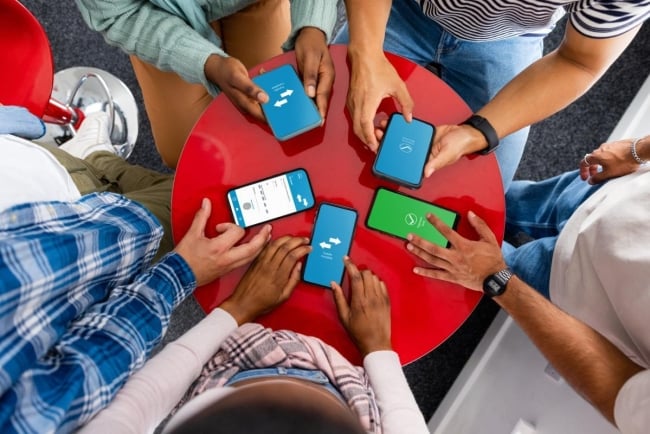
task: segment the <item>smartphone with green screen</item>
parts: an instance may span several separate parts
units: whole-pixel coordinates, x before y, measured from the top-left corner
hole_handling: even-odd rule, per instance
[[[446,224],[454,230],[459,222],[459,214],[455,211],[400,193],[381,187],[376,191],[366,222],[368,228],[404,239],[411,233],[415,234],[433,243],[448,248],[449,242],[426,218],[427,213],[431,213],[437,216]]]

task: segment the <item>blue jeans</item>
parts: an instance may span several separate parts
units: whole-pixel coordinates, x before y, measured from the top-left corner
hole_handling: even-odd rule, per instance
[[[506,236],[512,236],[522,232],[535,239],[516,248],[505,242],[502,248],[506,262],[519,277],[549,299],[549,282],[553,255],[558,236],[575,210],[592,194],[604,184],[591,185],[581,180],[577,170],[538,182],[526,181],[514,181],[506,194]]]
[[[295,368],[274,367],[272,368],[260,368],[241,371],[230,378],[223,386],[231,386],[241,381],[253,378],[261,378],[282,377],[295,378],[311,382],[319,385],[323,387],[331,393],[344,404],[347,406],[347,402],[336,387],[332,384],[327,376],[320,370],[310,370]]]
[[[474,113],[491,100],[500,89],[523,70],[543,55],[543,36],[523,36],[488,42],[475,42],[458,39],[422,13],[417,3],[411,0],[393,0],[385,36],[384,50],[404,57],[422,66],[436,64],[440,71],[440,77],[461,96]],[[523,153],[529,129],[525,128],[502,139],[496,152],[505,191],[512,180]],[[334,39],[334,43],[347,43],[349,39],[347,23]]]

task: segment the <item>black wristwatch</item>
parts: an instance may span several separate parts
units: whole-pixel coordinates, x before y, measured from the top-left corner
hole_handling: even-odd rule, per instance
[[[484,293],[490,297],[498,296],[504,293],[506,289],[507,284],[514,274],[510,268],[506,268],[496,273],[489,276],[483,281],[483,289]]]
[[[481,116],[477,115],[473,115],[461,124],[463,125],[469,125],[481,132],[485,138],[488,144],[488,146],[482,150],[476,152],[479,154],[484,155],[488,154],[492,152],[498,147],[499,143],[499,138],[495,130],[489,122],[488,120]]]

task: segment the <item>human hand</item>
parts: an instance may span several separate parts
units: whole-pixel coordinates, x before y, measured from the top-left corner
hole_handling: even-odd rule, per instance
[[[358,138],[366,144],[373,152],[377,152],[379,138],[376,134],[382,134],[375,131],[374,120],[377,110],[382,100],[387,97],[394,98],[400,111],[408,122],[412,121],[413,101],[404,83],[386,57],[382,54],[378,56],[365,55],[352,62],[350,82],[347,99],[347,106],[352,118],[354,132]]]
[[[269,99],[268,95],[258,86],[252,81],[245,66],[238,59],[231,57],[225,57],[214,54],[209,56],[204,68],[205,75],[211,82],[217,85],[220,89],[240,111],[248,114],[261,121],[265,121],[260,104],[266,103]]]
[[[591,184],[595,184],[600,183],[606,180],[626,175],[632,173],[637,170],[640,166],[633,158],[630,147],[633,140],[627,139],[600,144],[598,148],[590,153],[586,154],[579,164],[579,170],[581,179],[587,181]]]
[[[326,36],[320,29],[313,27],[306,27],[301,29],[296,39],[295,48],[298,69],[303,79],[304,87],[308,96],[315,99],[321,117],[325,120],[335,76],[334,65],[327,45]]]
[[[441,125],[436,127],[436,132],[430,155],[424,169],[424,176],[428,178],[432,175],[434,171],[458,161],[463,156],[483,149],[488,145],[482,134],[477,130],[469,126],[463,125]]]
[[[194,273],[198,286],[209,283],[230,271],[251,261],[256,257],[270,238],[271,228],[269,224],[265,226],[248,242],[235,246],[245,235],[244,229],[232,223],[220,223],[215,227],[219,235],[213,238],[205,237],[205,228],[211,212],[211,203],[209,199],[204,198],[200,209],[196,214],[188,231],[176,247],[174,251],[184,258]]]
[[[426,219],[451,243],[449,248],[440,247],[413,234],[408,235],[409,242],[406,248],[411,252],[429,264],[432,268],[415,267],[413,271],[417,274],[458,284],[472,290],[482,292],[483,281],[490,275],[502,270],[506,267],[500,248],[494,235],[485,222],[470,210],[468,214],[469,222],[479,235],[479,241],[471,241],[461,236],[434,215],[428,214]]]
[[[350,283],[350,303],[348,304],[342,289],[335,281],[331,283],[334,299],[341,322],[361,353],[363,357],[372,352],[382,350],[391,350],[391,329],[390,302],[386,287],[383,281],[370,270],[359,271],[355,264],[349,258],[345,256],[344,260]]]
[[[307,255],[311,249],[309,239],[301,237],[284,236],[269,243],[252,264],[242,278],[231,296],[224,301],[220,307],[230,313],[240,325],[253,320],[260,315],[271,310],[288,299],[300,278],[301,264],[300,259]]]

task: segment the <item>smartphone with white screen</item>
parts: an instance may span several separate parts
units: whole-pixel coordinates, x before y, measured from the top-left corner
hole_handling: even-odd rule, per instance
[[[229,190],[227,196],[232,216],[236,224],[245,228],[263,223],[306,210],[314,206],[314,197],[310,181],[307,172],[300,168],[257,181]]]
[[[344,267],[343,257],[349,254],[355,229],[357,218],[356,210],[330,203],[321,203],[317,212],[311,238],[312,250],[307,257],[303,270],[303,281],[330,289],[330,284],[333,280],[340,285],[343,279]]]

